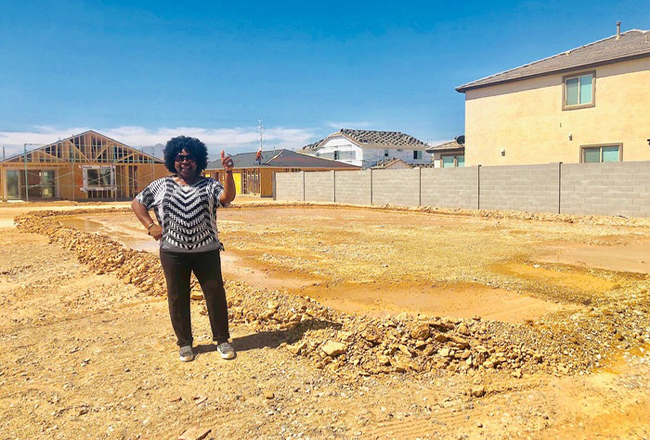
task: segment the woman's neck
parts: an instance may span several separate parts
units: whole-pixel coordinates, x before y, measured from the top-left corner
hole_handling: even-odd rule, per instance
[[[182,184],[191,185],[197,181],[198,179],[199,181],[199,177],[198,175],[188,176],[185,178],[181,176],[178,174],[176,174],[175,177],[178,182],[178,183]]]

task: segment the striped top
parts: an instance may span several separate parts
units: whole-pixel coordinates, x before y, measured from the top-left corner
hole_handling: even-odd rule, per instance
[[[179,185],[171,175],[154,181],[136,196],[136,200],[148,209],[153,209],[163,232],[160,242],[160,250],[176,252],[204,252],[223,248],[218,238],[218,233],[216,225],[217,209],[221,204],[219,200],[224,188],[221,183],[211,178],[202,177],[191,185]]]

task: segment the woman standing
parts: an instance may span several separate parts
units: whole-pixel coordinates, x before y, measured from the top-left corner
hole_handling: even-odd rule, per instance
[[[235,186],[232,174],[233,160],[221,150],[221,162],[226,174],[225,186],[211,178],[202,177],[201,173],[207,165],[207,149],[204,143],[195,138],[180,136],[168,141],[164,150],[164,158],[166,166],[172,175],[154,181],[135,197],[131,205],[139,221],[147,228],[148,234],[160,242],[160,257],[166,280],[170,316],[180,351],[180,360],[186,362],[194,359],[190,309],[190,278],[193,271],[201,286],[206,302],[213,338],[223,359],[235,358],[235,351],[229,343],[228,312],[221,270],[220,252],[224,248],[218,238],[216,222],[217,208],[228,205],[235,197]],[[154,210],[158,223],[154,222],[149,213],[150,208]]]

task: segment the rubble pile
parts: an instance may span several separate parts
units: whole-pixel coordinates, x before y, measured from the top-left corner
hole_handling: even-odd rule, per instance
[[[599,359],[604,357],[609,344],[601,342],[610,332],[586,331],[583,321],[594,320],[588,313],[577,324],[574,319],[569,322],[550,323],[538,322],[521,325],[482,320],[478,317],[467,319],[436,317],[416,317],[405,314],[381,319],[364,316],[347,315],[322,306],[310,298],[251,288],[242,283],[228,283],[228,292],[231,319],[234,323],[241,322],[254,325],[261,331],[276,331],[283,341],[281,345],[295,355],[307,357],[319,368],[364,375],[400,372],[406,373],[443,372],[470,374],[506,371],[516,378],[539,372],[567,375],[586,373],[599,364]]]
[[[104,209],[100,210],[48,211],[33,212],[15,218],[18,229],[23,231],[41,234],[47,236],[51,243],[58,243],[68,250],[75,252],[80,262],[85,264],[97,274],[114,273],[126,283],[134,285],[144,292],[153,295],[164,295],[166,292],[163,272],[157,257],[144,251],[138,251],[132,250],[107,237],[92,233],[82,232],[72,228],[64,227],[56,220],[56,216],[69,215],[79,215],[91,213],[125,212],[125,210]]]
[[[323,306],[309,297],[302,297],[281,292],[256,289],[242,282],[227,282],[230,320],[234,323],[245,323],[260,331],[272,333],[280,346],[297,356],[305,357],[319,367],[333,372],[367,375],[387,373],[482,374],[502,371],[516,378],[540,372],[564,375],[583,374],[600,365],[600,360],[615,349],[638,347],[650,340],[650,327],[647,286],[631,292],[621,290],[608,300],[603,300],[582,311],[558,315],[521,325],[482,320],[478,317],[470,319],[400,315],[381,319],[364,316],[348,315]],[[21,230],[45,235],[76,254],[79,260],[97,273],[112,273],[150,295],[165,295],[164,276],[157,255],[129,249],[107,237],[64,227],[56,220],[56,216],[126,211],[107,210],[41,211],[20,216],[14,219]],[[201,298],[195,280],[193,298]]]

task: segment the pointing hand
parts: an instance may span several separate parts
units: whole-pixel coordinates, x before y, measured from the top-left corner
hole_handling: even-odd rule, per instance
[[[223,167],[225,171],[232,171],[234,164],[231,156],[226,156],[224,150],[221,150],[221,162]]]

